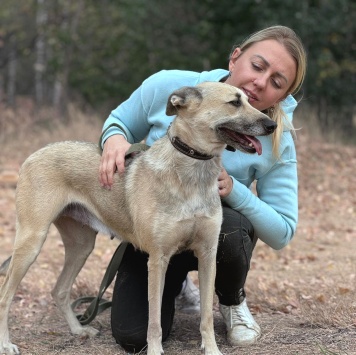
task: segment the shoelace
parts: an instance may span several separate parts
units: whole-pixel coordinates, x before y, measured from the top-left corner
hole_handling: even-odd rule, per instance
[[[231,306],[230,311],[230,322],[231,326],[242,325],[249,327],[251,327],[252,326],[250,318],[245,313],[240,311],[240,307],[238,306]]]

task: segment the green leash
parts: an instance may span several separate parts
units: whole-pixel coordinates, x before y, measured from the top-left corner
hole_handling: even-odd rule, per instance
[[[110,262],[102,280],[97,297],[83,297],[79,298],[73,302],[71,306],[73,310],[77,307],[85,303],[90,303],[86,310],[83,314],[77,314],[76,316],[80,323],[80,324],[85,325],[89,324],[96,316],[108,308],[111,308],[112,302],[102,298],[102,297],[106,290],[109,286],[114,278],[122,260],[125,251],[127,246],[128,242],[121,242],[114,254]]]

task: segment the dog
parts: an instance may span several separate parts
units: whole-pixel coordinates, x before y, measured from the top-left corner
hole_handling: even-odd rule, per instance
[[[123,174],[116,174],[112,190],[102,188],[97,180],[101,156],[98,145],[86,142],[62,142],[51,144],[32,154],[21,166],[16,194],[17,227],[13,253],[6,277],[0,291],[0,353],[19,354],[19,349],[9,340],[8,317],[10,305],[18,285],[39,253],[51,224],[55,224],[63,240],[66,255],[63,269],[52,292],[54,300],[66,319],[72,333],[84,336],[94,336],[98,331],[90,326],[81,326],[70,306],[70,291],[75,279],[93,248],[98,231],[131,243],[137,248],[149,254],[148,269],[149,320],[147,338],[147,355],[162,354],[161,303],[166,270],[171,256],[185,249],[192,249],[197,257],[201,300],[201,324],[202,347],[208,355],[221,355],[215,340],[212,311],[218,239],[222,221],[222,211],[217,182],[221,168],[221,155],[227,146],[249,153],[261,153],[261,144],[255,136],[272,134],[277,124],[267,116],[251,106],[246,95],[235,87],[222,83],[208,82],[192,87],[184,87],[173,92],[168,100],[166,111],[167,116],[175,116],[165,136],[155,142],[148,150],[134,158]]]

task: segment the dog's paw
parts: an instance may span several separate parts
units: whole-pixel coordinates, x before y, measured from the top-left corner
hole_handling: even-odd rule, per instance
[[[90,326],[79,326],[75,327],[71,327],[71,332],[73,335],[77,335],[84,338],[91,338],[97,336],[99,333],[100,332],[96,329]]]
[[[216,344],[212,344],[209,346],[208,347],[203,344],[201,346],[201,350],[204,354],[205,355],[223,355],[219,350]]]
[[[92,327],[86,327],[84,328],[86,333],[89,337],[94,337],[98,335],[99,334],[99,330],[96,329]]]
[[[147,355],[163,355],[164,353],[162,346],[161,346],[156,349],[152,348],[153,347],[148,347],[147,351]]]
[[[204,355],[223,355],[219,350],[215,350],[211,351],[209,350],[205,350]]]
[[[12,355],[19,354],[20,354],[18,347],[10,342],[4,342],[0,341],[0,354]]]
[[[148,340],[147,349],[147,355],[160,355],[164,354],[164,353],[161,341],[157,340],[159,339],[155,337],[152,341]]]

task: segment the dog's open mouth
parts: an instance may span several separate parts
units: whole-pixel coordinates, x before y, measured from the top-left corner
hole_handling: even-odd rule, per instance
[[[225,140],[227,144],[231,145],[235,148],[239,149],[248,153],[258,153],[258,155],[262,155],[262,146],[260,142],[256,137],[240,133],[237,132],[226,127],[220,126],[218,129],[218,131]]]

